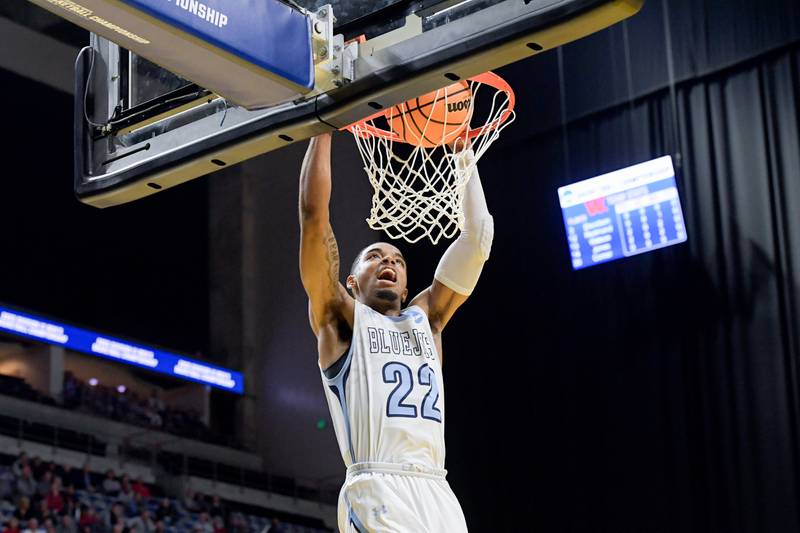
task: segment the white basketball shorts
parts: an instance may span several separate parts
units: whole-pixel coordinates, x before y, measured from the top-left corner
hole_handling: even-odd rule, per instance
[[[338,503],[338,526],[341,533],[464,533],[468,531],[464,515],[457,499],[445,478],[446,471],[429,469],[410,464],[368,463],[357,463],[348,468],[346,480],[341,490]]]

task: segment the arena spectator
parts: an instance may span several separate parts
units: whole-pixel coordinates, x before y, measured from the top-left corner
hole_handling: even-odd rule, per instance
[[[94,492],[95,489],[93,485],[89,464],[85,463],[75,485],[76,490],[83,490],[91,492]]]
[[[128,526],[132,533],[154,533],[157,528],[145,506],[141,506],[137,516],[128,520]]]
[[[116,478],[113,469],[108,469],[106,475],[102,483],[102,487],[103,493],[111,497],[116,497],[119,493],[121,489],[121,486],[119,482]]]
[[[270,533],[286,533],[286,529],[284,527],[281,523],[279,519],[274,518],[271,520],[270,527],[266,531]]]
[[[18,500],[17,506],[13,514],[19,521],[22,524],[27,524],[28,520],[36,516],[35,510],[31,507],[31,502],[29,497],[24,495],[19,497],[19,502]]]
[[[208,499],[204,493],[196,492],[194,497],[195,499],[195,506],[198,512],[207,512],[209,508],[209,503]]]
[[[56,533],[77,533],[77,525],[74,518],[71,514],[64,514],[61,518],[59,523],[56,529]]]
[[[75,489],[73,485],[69,485],[61,494],[63,502],[63,509],[62,513],[71,515],[75,516],[77,500],[75,492]]]
[[[11,469],[13,474],[17,477],[21,477],[23,468],[25,466],[29,466],[29,462],[27,454],[22,451],[12,465]]]
[[[44,473],[44,471],[48,469],[48,465],[44,462],[38,457],[33,457],[30,464],[33,478],[36,479],[40,479]]]
[[[39,522],[42,528],[45,520],[54,518],[54,513],[49,509],[46,498],[41,498],[38,503],[38,506],[35,506],[35,515]]]
[[[82,503],[80,507],[79,526],[82,532],[85,532],[87,527],[90,533],[93,530],[95,526],[100,523],[100,517],[95,513],[93,508]]]
[[[17,507],[14,511],[14,517],[18,520],[23,524],[27,523],[29,519],[33,518],[36,515],[31,508],[31,500],[26,496],[21,496],[17,502]]]
[[[43,522],[42,526],[46,533],[56,533],[56,531],[53,518],[46,518]]]
[[[61,494],[61,478],[56,476],[51,486],[44,499],[49,510],[56,514],[62,513],[64,506],[64,500]]]
[[[132,492],[130,493],[134,496],[128,500],[124,502],[117,500],[124,504],[124,511],[127,518],[131,518],[137,516],[139,513],[139,509],[146,506],[145,502],[141,498],[138,494]]]
[[[120,484],[120,488],[117,497],[118,501],[122,502],[126,507],[133,502],[135,493],[133,492],[128,475],[123,473]]]
[[[151,410],[148,410],[146,414],[148,418],[149,424],[154,427],[161,428],[163,425],[163,420],[159,413]]]
[[[19,525],[19,520],[15,516],[11,516],[2,531],[2,533],[21,533]]]
[[[31,466],[26,464],[22,468],[21,476],[16,481],[16,485],[15,489],[18,495],[30,498],[36,495],[37,491],[37,484],[33,474]]]
[[[199,516],[198,520],[195,524],[195,530],[201,533],[214,533],[214,528],[209,515],[206,511],[202,511]]]
[[[165,411],[165,405],[163,401],[160,396],[160,393],[158,389],[152,389],[151,394],[148,400],[148,407],[158,413]]]
[[[175,516],[175,511],[169,499],[165,497],[161,501],[157,509],[156,514],[157,521],[163,521],[166,525],[171,524]]]
[[[242,514],[237,512],[231,514],[230,528],[232,531],[232,533],[247,533],[249,530],[247,522]]]
[[[46,533],[44,529],[40,527],[37,518],[31,518],[27,521],[25,529],[22,530],[22,533]]]
[[[63,485],[67,487],[71,485],[77,487],[81,480],[81,473],[78,469],[74,468],[70,465],[65,465],[61,474]]]
[[[75,407],[81,403],[80,398],[80,384],[71,371],[66,371],[64,374],[62,393],[63,405],[70,408]]]
[[[111,397],[112,412],[112,416],[115,420],[124,421],[129,420],[130,404],[126,389],[122,389],[120,390],[115,390]]]
[[[11,470],[7,470],[0,473],[0,500],[12,501],[14,493],[15,477]]]
[[[50,491],[52,484],[52,472],[47,468],[39,478],[39,482],[37,484],[37,493],[39,497],[45,497]]]
[[[221,501],[220,496],[216,494],[212,496],[212,500],[209,509],[209,514],[213,517],[222,517],[224,521],[227,520],[227,513],[225,508]]]
[[[124,526],[126,522],[126,518],[123,505],[119,502],[115,502],[111,507],[110,511],[109,511],[105,520],[106,525],[112,528],[118,524],[122,524]]]
[[[140,475],[132,485],[132,490],[146,499],[151,497],[151,492],[149,488],[143,482]]]
[[[213,533],[227,533],[225,526],[225,520],[220,516],[218,515],[213,517]]]
[[[191,488],[187,487],[184,493],[184,497],[182,503],[184,509],[188,512],[199,512],[200,508],[197,499],[196,494]]]

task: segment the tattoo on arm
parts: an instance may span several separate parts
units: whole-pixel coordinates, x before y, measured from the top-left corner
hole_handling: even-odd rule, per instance
[[[330,285],[333,291],[337,290],[337,285],[339,281],[340,257],[337,242],[331,226],[329,224],[325,235],[325,242],[327,250],[326,259],[328,263],[328,269]]]

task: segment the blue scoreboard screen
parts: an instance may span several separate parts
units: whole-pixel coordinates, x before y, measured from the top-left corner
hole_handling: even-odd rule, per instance
[[[601,263],[650,251],[686,241],[687,237],[671,156],[667,156],[562,187],[558,191],[573,269],[577,270]]]

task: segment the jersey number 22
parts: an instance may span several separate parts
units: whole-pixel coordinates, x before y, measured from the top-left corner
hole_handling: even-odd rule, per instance
[[[412,370],[404,364],[399,362],[389,362],[383,368],[383,379],[385,383],[397,383],[397,385],[389,396],[387,403],[387,417],[395,417],[416,418],[418,414],[416,405],[403,403],[413,389],[414,383]],[[434,371],[429,365],[426,364],[419,368],[418,379],[420,385],[431,387],[422,402],[422,418],[442,423],[442,412],[436,406],[439,396],[438,385]]]

